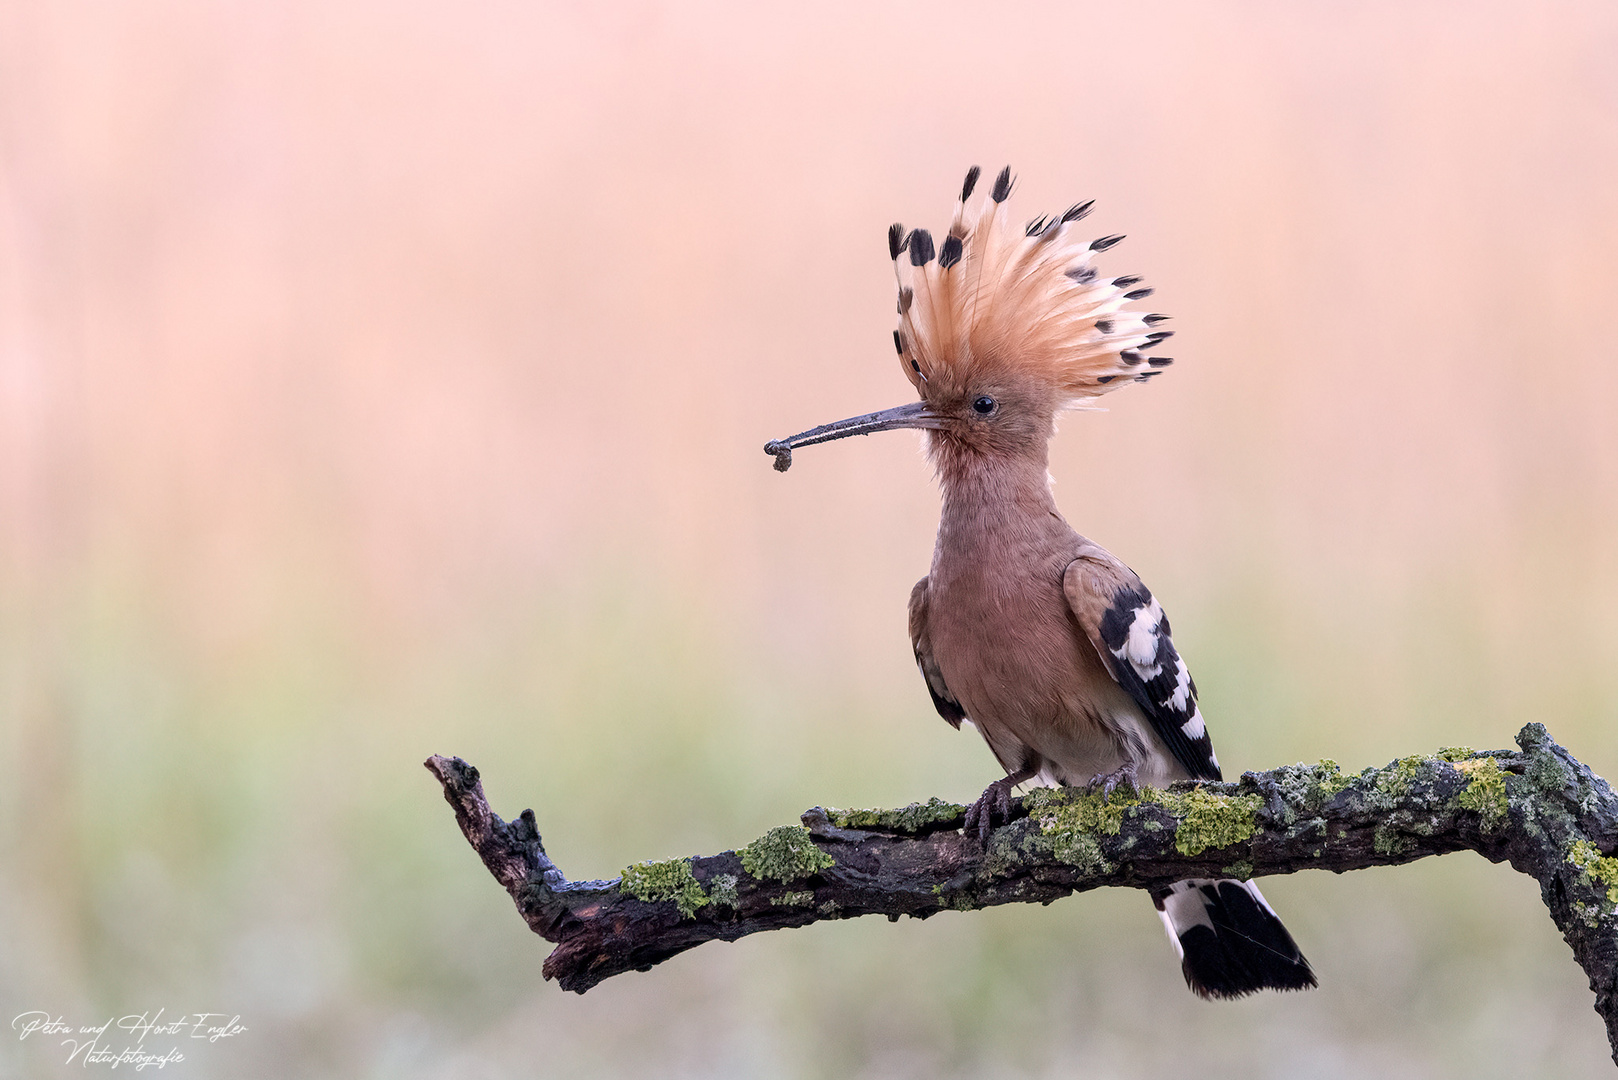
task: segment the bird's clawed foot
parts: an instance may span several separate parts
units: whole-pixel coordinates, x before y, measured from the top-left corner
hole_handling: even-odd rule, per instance
[[[1114,790],[1123,784],[1127,784],[1132,793],[1138,794],[1140,790],[1136,763],[1127,762],[1116,770],[1095,776],[1086,787],[1091,792],[1100,792],[1104,803],[1110,803],[1110,798]]]
[[[967,808],[964,829],[965,835],[975,835],[986,846],[997,818],[1003,823],[1010,820],[1012,808],[1012,790],[1027,777],[1013,774],[990,784],[976,801]]]

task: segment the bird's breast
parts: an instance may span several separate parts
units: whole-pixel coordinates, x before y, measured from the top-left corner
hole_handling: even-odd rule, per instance
[[[929,578],[929,630],[933,654],[947,685],[1007,768],[1017,746],[1029,747],[1060,770],[1062,777],[1078,784],[1121,763],[1113,734],[1117,720],[1138,710],[1105,669],[1071,612],[1062,584],[1063,574],[1073,555],[1071,547],[1051,545],[1048,549],[966,559],[940,549]]]
[[[1073,619],[1062,589],[1062,575],[1069,558],[1063,551],[1032,558],[1006,557],[960,561],[937,559],[929,583],[929,622],[934,654],[947,682],[976,723],[1002,723],[1017,726],[1054,720],[1071,707],[1087,675],[1086,656],[1094,653]]]

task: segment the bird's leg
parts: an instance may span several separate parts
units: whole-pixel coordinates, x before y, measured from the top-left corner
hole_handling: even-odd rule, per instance
[[[1009,820],[1011,813],[1011,792],[1019,784],[1034,777],[1038,772],[1037,768],[1026,766],[988,786],[978,800],[967,808],[964,831],[969,836],[975,832],[981,843],[986,845],[994,826],[994,820],[998,816],[1002,822]]]
[[[1132,760],[1126,760],[1124,764],[1113,771],[1095,776],[1086,787],[1092,792],[1100,790],[1104,803],[1110,802],[1111,793],[1121,784],[1127,783],[1132,792],[1139,794],[1138,769],[1137,764]]]

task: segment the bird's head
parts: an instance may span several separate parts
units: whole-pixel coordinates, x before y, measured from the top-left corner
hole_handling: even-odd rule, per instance
[[[1128,383],[1148,380],[1173,361],[1145,355],[1173,333],[1153,329],[1168,316],[1129,311],[1124,305],[1152,293],[1134,277],[1102,277],[1092,264],[1094,256],[1114,246],[1122,236],[1080,239],[1074,226],[1088,214],[1091,203],[1078,204],[1056,217],[1041,216],[1023,226],[1010,225],[1004,204],[1012,189],[1010,168],[1003,170],[974,212],[967,209],[980,173],[974,166],[967,175],[951,225],[941,244],[926,230],[892,226],[887,237],[898,280],[898,326],[893,334],[902,370],[920,395],[918,402],[820,427],[765,445],[782,472],[790,465],[792,448],[894,428],[925,428],[933,456],[1042,453],[1056,415]]]

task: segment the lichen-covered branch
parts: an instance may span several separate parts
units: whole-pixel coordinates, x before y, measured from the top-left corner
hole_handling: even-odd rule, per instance
[[[1349,776],[1329,761],[1244,774],[1237,783],[1181,785],[1167,791],[1114,792],[1111,800],[1073,789],[1039,789],[1023,798],[1013,820],[995,831],[986,845],[961,833],[965,808],[935,799],[898,810],[808,810],[799,825],[781,826],[734,852],[633,865],[612,881],[569,882],[545,854],[531,809],[507,823],[491,812],[475,768],[458,759],[428,759],[467,838],[535,932],[556,944],[542,971],[564,988],[582,993],[609,976],[650,967],[703,942],[869,914],[917,917],[1015,902],[1045,902],[1101,886],[1149,887],[1195,876],[1267,876],[1317,868],[1342,872],[1467,849],[1537,878],[1550,913],[1588,977],[1618,1060],[1618,795],[1534,723],[1518,734],[1519,751],[1478,752],[1453,747]]]

